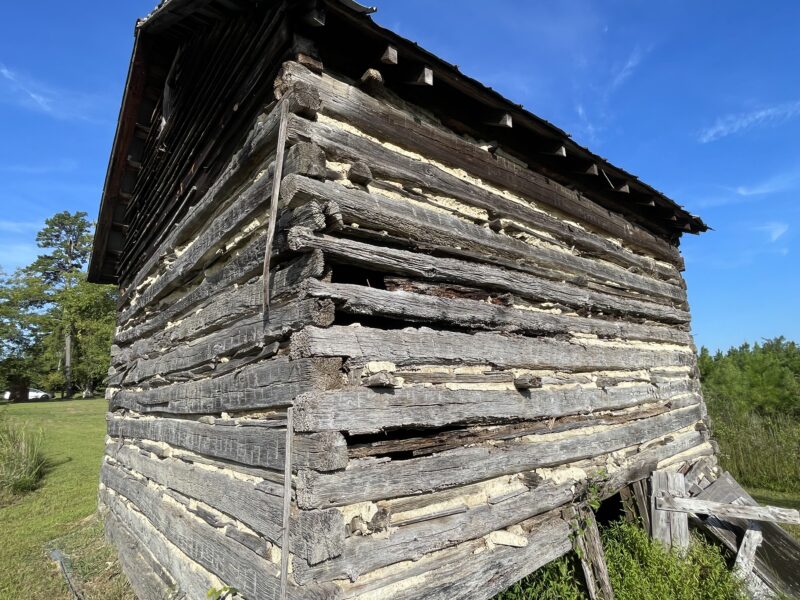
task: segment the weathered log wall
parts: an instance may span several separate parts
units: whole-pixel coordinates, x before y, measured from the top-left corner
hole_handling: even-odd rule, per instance
[[[606,497],[657,468],[680,468],[712,452],[704,422],[680,254],[670,243],[559,185],[485,150],[480,142],[456,136],[429,116],[386,93],[374,98],[352,84],[289,61],[276,80],[277,101],[260,116],[221,174],[128,278],[116,335],[109,391],[109,437],[100,490],[111,538],[153,566],[154,577],[135,576],[140,593],[172,587],[200,599],[210,587],[234,586],[244,598],[279,598],[285,494],[289,493],[289,598],[488,598],[572,547],[561,509],[592,494]],[[268,222],[281,114],[288,142],[275,224]],[[269,228],[273,227],[269,317],[265,318],[262,270]],[[282,476],[290,437],[293,486],[286,491]],[[295,425],[286,431],[289,406]]]

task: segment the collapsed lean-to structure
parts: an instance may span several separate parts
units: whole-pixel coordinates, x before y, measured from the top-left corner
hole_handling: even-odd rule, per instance
[[[704,425],[678,241],[682,233],[704,231],[703,223],[651,188],[569,140],[561,131],[508,102],[426,51],[375,25],[360,6],[345,0],[310,3],[237,0],[169,1],[137,25],[136,44],[102,204],[90,276],[95,281],[120,283],[121,299],[109,386],[108,440],[99,493],[109,532],[140,598],[162,598],[168,590],[198,600],[211,588],[235,587],[245,599],[279,598],[283,577],[289,598],[488,598],[571,548],[570,529],[560,510],[591,495],[605,497],[661,467],[683,468],[712,451]]]

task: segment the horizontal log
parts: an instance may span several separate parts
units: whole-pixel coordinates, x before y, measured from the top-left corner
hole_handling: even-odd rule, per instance
[[[108,435],[114,438],[147,440],[165,443],[210,456],[248,465],[259,466],[277,470],[283,469],[286,430],[246,425],[210,424],[187,420],[162,418],[133,418],[108,415]],[[346,442],[339,433],[327,433],[297,436],[294,441],[292,461],[297,468],[305,466],[325,471],[344,467],[347,463]]]
[[[354,580],[362,575],[388,565],[423,556],[505,528],[568,503],[573,499],[573,481],[566,484],[557,485],[548,482],[536,488],[527,490],[508,500],[495,504],[483,504],[458,513],[393,529],[389,536],[352,536],[347,539],[341,557],[316,566],[301,565],[295,571],[295,578],[301,585],[312,581],[321,582],[347,578]]]
[[[208,590],[218,585],[217,577],[185,554],[183,548],[177,545],[178,539],[173,542],[162,534],[148,517],[144,516],[141,510],[134,506],[123,496],[101,484],[99,495],[101,512],[106,513],[105,522],[117,523],[121,526],[114,531],[128,531],[133,538],[132,542],[138,547],[150,552],[161,567],[171,575],[173,579],[180,582],[178,593],[182,592],[191,598],[203,598]],[[142,591],[136,584],[136,576],[131,580],[138,598]],[[138,576],[146,567],[139,563],[134,565]],[[117,544],[117,551],[120,555],[127,549]],[[145,597],[141,600],[155,600],[162,596]],[[120,556],[123,566],[125,560]]]
[[[416,387],[382,391],[368,388],[305,394],[300,396],[295,404],[295,427],[297,431],[316,431],[333,430],[346,431],[351,435],[373,433],[398,428],[440,427],[469,423],[498,423],[511,420],[530,420],[626,408],[652,402],[667,401],[674,396],[686,393],[691,389],[688,380],[662,386],[644,385],[611,387],[604,389],[570,388],[491,391],[493,390],[451,390],[444,388]]]
[[[341,386],[341,359],[304,359],[292,361],[279,357],[247,366],[239,371],[219,377],[209,378],[140,391],[124,389],[115,393],[110,403],[111,408],[126,408],[140,413],[199,414],[244,411],[288,406],[301,393],[334,389]]]
[[[757,506],[734,504],[710,501],[692,498],[683,498],[668,496],[656,497],[656,508],[665,511],[690,513],[711,515],[723,519],[730,518],[800,525],[800,510],[769,506]]]
[[[132,503],[164,537],[177,546],[190,558],[233,587],[246,597],[278,600],[280,596],[279,570],[275,565],[225,534],[223,530],[206,524],[203,520],[195,518],[173,501],[166,501],[165,495],[160,489],[147,486],[147,479],[138,479],[120,467],[105,463],[101,471],[101,483]],[[322,600],[332,597],[317,586],[305,586],[302,591],[293,586],[289,590],[289,598],[317,599]]]
[[[149,549],[108,509],[103,516],[104,528],[107,540],[111,542],[118,550],[117,555],[124,574],[128,579],[137,597],[146,600],[160,598],[167,598],[179,590],[179,586],[170,575],[151,553]]]
[[[478,283],[483,287],[497,289],[541,302],[558,303],[584,311],[621,314],[671,323],[687,323],[690,319],[687,311],[662,304],[620,297],[589,290],[576,285],[542,279],[532,274],[513,271],[499,267],[451,258],[439,257],[324,235],[316,235],[302,228],[292,228],[287,236],[291,250],[321,250],[337,262],[354,265],[384,272],[404,274],[431,281],[439,281],[470,285]]]
[[[432,456],[353,467],[337,473],[319,473],[306,469],[299,469],[298,505],[303,508],[327,507],[364,501],[413,495],[485,480],[493,477],[563,464],[611,452],[660,437],[697,423],[702,413],[697,405],[660,415],[617,426],[603,427],[587,432],[576,431],[565,434],[535,436],[535,439],[490,446],[478,446],[451,450]]]
[[[128,469],[185,496],[198,500],[240,521],[272,543],[280,546],[282,542],[283,497],[282,488],[274,490],[272,485],[260,486],[254,480],[240,478],[230,471],[206,466],[200,467],[176,458],[168,457],[161,459],[132,445],[113,444],[106,447],[107,455]],[[339,510],[329,509],[320,511],[296,511],[291,515],[290,536],[290,552],[313,565],[340,555],[344,546],[344,524]]]
[[[319,93],[311,86],[298,81],[299,85],[292,85],[282,98],[268,113],[258,116],[240,148],[231,157],[227,165],[199,201],[193,205],[179,223],[173,228],[165,239],[136,273],[128,287],[135,290],[164,259],[172,257],[175,250],[192,237],[194,233],[206,225],[210,216],[224,203],[267,156],[273,149],[272,144],[276,141],[283,105],[291,112],[313,118],[320,106]]]
[[[400,365],[425,364],[472,364],[493,365],[500,368],[556,369],[579,372],[616,369],[623,370],[652,368],[666,366],[690,366],[694,364],[694,356],[690,350],[653,350],[636,347],[620,347],[602,343],[585,345],[548,338],[537,338],[481,332],[472,334],[426,329],[385,330],[358,326],[334,326],[326,329],[307,327],[291,337],[291,353],[294,358],[313,357],[350,357],[356,362],[387,361]]]
[[[354,87],[327,76],[317,76],[295,63],[284,63],[280,78],[284,86],[300,80],[319,90],[323,102],[321,111],[352,124],[368,134],[457,169],[462,169],[471,175],[571,216],[595,228],[607,232],[629,244],[648,250],[658,257],[683,267],[677,248],[663,239],[632,223],[622,215],[609,211],[578,192],[569,189],[542,175],[508,161],[498,160],[479,146],[443,129],[416,118],[413,114],[399,109],[380,99],[373,98]],[[436,166],[427,163],[422,169],[417,161],[408,159],[404,161],[397,160],[399,166],[409,162],[408,171],[418,171],[417,180],[425,174],[425,187],[445,195],[456,185],[445,177],[446,173]],[[371,157],[382,157],[380,152],[370,148]],[[447,181],[449,186],[436,185],[435,179]],[[343,146],[360,147],[345,140]],[[387,172],[390,180],[398,174]],[[374,162],[367,161],[375,171]],[[405,158],[397,153],[392,153],[396,157]]]
[[[591,318],[520,309],[471,299],[438,297],[400,290],[390,291],[364,286],[344,284],[334,284],[310,279],[306,285],[305,292],[314,297],[331,299],[336,303],[337,309],[348,314],[368,316],[379,316],[428,324],[440,323],[453,327],[497,330],[505,332],[533,335],[565,335],[579,333],[594,335],[605,338],[669,343],[688,346],[692,343],[690,333],[676,328],[646,325],[618,320]]]
[[[557,514],[548,513],[533,518],[520,524],[521,532],[518,537],[524,539],[519,547],[497,545],[489,548],[484,540],[469,542],[429,557],[424,557],[402,569],[379,580],[365,583],[362,587],[373,591],[373,597],[390,597],[394,600],[415,600],[422,597],[428,600],[488,600],[509,587],[518,580],[565,554],[571,549],[569,526]],[[389,586],[401,580],[408,581],[405,585],[383,588],[378,586]],[[352,589],[361,589],[357,583]]]
[[[614,292],[617,287],[622,292],[631,290],[681,304],[687,302],[684,288],[649,277],[637,274],[597,259],[589,259],[545,247],[535,247],[519,239],[501,234],[449,214],[407,202],[396,200],[380,194],[371,193],[330,182],[321,182],[294,174],[283,181],[281,193],[285,203],[316,200],[335,202],[345,223],[389,234],[423,244],[425,248],[458,254],[466,251],[475,253],[484,261],[532,273],[539,273],[559,281],[579,275]]]
[[[326,326],[333,322],[333,305],[331,301],[304,300],[287,302],[272,309],[268,323],[260,312],[237,321],[229,322],[224,330],[175,346],[166,345],[166,351],[160,353],[153,345],[143,344],[119,355],[115,360],[124,363],[137,361],[124,380],[127,385],[132,385],[156,375],[165,376],[171,372],[186,371],[209,362],[211,367],[226,358],[248,354],[311,324]]]
[[[147,306],[161,298],[174,289],[188,282],[204,269],[223,252],[228,242],[237,235],[259,214],[263,213],[272,185],[272,176],[264,176],[251,182],[228,207],[202,229],[190,246],[165,267],[164,271],[154,276],[154,280],[139,292],[131,295],[129,305],[120,312],[120,318],[123,323],[138,314]]]

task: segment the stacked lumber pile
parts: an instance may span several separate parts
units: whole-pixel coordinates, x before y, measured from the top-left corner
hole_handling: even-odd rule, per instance
[[[704,425],[680,254],[669,242],[567,188],[486,150],[484,143],[455,135],[422,112],[386,94],[371,96],[354,84],[289,61],[276,81],[278,102],[266,109],[215,181],[179,219],[129,279],[114,348],[107,452],[102,471],[101,497],[112,538],[142,554],[152,567],[137,589],[175,589],[199,599],[211,588],[234,586],[244,598],[279,598],[282,565],[287,568],[289,598],[488,598],[571,548],[570,527],[560,511],[592,494],[607,497],[658,468],[680,468],[713,453]],[[267,314],[262,268],[273,227]],[[271,192],[278,191],[277,217],[269,222]],[[287,463],[292,471],[291,490],[283,482]],[[283,541],[288,516],[288,553]]]

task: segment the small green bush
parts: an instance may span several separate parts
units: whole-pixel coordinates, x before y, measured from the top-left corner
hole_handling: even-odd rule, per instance
[[[644,530],[638,526],[619,520],[604,527],[601,531],[608,569],[617,600],[746,600],[742,586],[729,569],[724,557],[717,547],[695,536],[687,554],[682,556],[653,541]],[[495,600],[588,600],[580,570],[575,564],[575,555],[571,554],[551,563],[496,597]]]
[[[42,451],[42,432],[33,432],[26,427],[10,420],[4,412],[0,412],[0,492],[8,494],[18,494],[35,489],[44,475],[47,465],[47,461]]]

